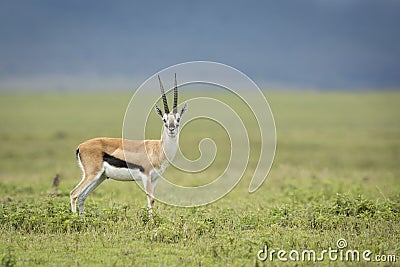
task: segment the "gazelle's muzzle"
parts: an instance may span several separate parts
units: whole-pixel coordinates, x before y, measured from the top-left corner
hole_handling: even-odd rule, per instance
[[[166,129],[168,129],[168,133],[169,135],[173,135],[176,134],[176,129],[175,125],[171,125]]]

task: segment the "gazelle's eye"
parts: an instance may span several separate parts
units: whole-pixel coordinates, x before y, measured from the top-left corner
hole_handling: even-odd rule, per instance
[[[177,122],[179,123],[180,122],[180,118],[177,118]]]

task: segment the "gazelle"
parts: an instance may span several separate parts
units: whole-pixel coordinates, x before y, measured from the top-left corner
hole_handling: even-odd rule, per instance
[[[127,181],[142,180],[148,201],[149,213],[151,214],[154,207],[154,190],[158,179],[169,164],[169,160],[173,159],[178,149],[179,127],[180,120],[187,108],[186,102],[179,113],[177,112],[178,96],[178,90],[175,73],[173,112],[169,111],[167,100],[163,86],[160,77],[158,76],[164,107],[164,114],[156,104],[155,111],[162,118],[164,125],[160,140],[124,140],[120,138],[96,138],[88,140],[78,146],[76,153],[79,165],[83,173],[83,178],[79,183],[70,193],[70,197],[72,212],[76,212],[76,205],[78,201],[79,213],[81,216],[84,211],[84,202],[90,192],[91,192],[106,179],[109,178],[120,181]]]

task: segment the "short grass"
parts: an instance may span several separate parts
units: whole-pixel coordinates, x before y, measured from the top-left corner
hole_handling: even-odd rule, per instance
[[[81,174],[76,162],[74,152],[77,145],[87,139],[99,136],[120,137],[124,112],[131,95],[127,93],[102,94],[76,93],[0,94],[0,259],[3,266],[158,266],[260,266],[272,264],[269,260],[262,262],[257,259],[257,253],[267,245],[270,250],[313,250],[320,252],[324,249],[335,248],[338,238],[345,238],[349,249],[371,250],[372,255],[400,255],[400,122],[400,92],[358,92],[354,93],[336,92],[265,92],[275,116],[278,141],[275,161],[267,180],[255,194],[247,194],[249,175],[254,168],[256,156],[252,155],[245,177],[230,194],[213,204],[197,208],[180,208],[157,203],[154,221],[147,216],[145,195],[135,183],[106,181],[87,198],[86,205],[86,216],[82,218],[70,212],[69,192],[80,180]],[[191,132],[189,127],[186,137],[182,136],[181,144],[188,156],[196,157],[198,153],[189,135],[198,140],[208,134],[198,130]],[[197,175],[206,181],[224,165],[224,157],[220,155],[213,168]],[[60,185],[57,191],[51,187],[55,174],[60,174]],[[320,264],[335,266],[349,262],[331,261],[326,257]],[[214,139],[226,140],[225,134],[215,127]],[[165,173],[169,177],[181,177],[178,171],[172,168]],[[308,266],[308,261],[288,262]],[[397,263],[387,262],[381,265],[399,264],[398,256]],[[212,131],[213,127],[198,127]],[[273,265],[280,263],[275,256]],[[257,130],[249,128],[250,133]]]

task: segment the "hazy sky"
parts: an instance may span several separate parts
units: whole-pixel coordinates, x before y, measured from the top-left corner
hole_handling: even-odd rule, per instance
[[[296,87],[329,88],[400,88],[400,0],[342,0],[216,1],[139,1],[29,0],[0,0],[0,89],[12,88],[13,83],[28,87],[37,82],[52,81],[56,88],[68,88],[68,79],[76,82],[80,79],[107,80],[141,80],[168,66],[187,61],[204,60],[216,61],[230,65],[242,71],[260,84]],[[65,84],[57,87],[57,82]]]

